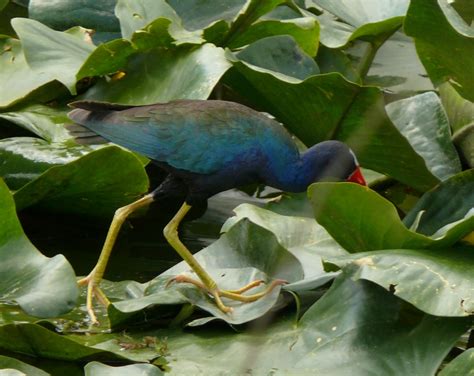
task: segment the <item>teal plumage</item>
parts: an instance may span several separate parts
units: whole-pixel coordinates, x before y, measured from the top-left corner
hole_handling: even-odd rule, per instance
[[[314,146],[300,154],[292,138],[282,125],[268,116],[237,103],[222,101],[181,100],[168,103],[142,106],[125,106],[94,102],[75,102],[70,105],[77,108],[68,114],[71,119],[89,130],[73,130],[80,141],[98,135],[105,139],[147,156],[170,173],[173,189],[183,185],[187,188],[187,201],[204,200],[218,192],[250,183],[262,183],[287,191],[302,192],[313,182],[326,178],[345,180],[358,168],[354,155],[346,145],[337,141],[327,141]]]

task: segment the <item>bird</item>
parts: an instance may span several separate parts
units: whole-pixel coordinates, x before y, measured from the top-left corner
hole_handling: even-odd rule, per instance
[[[114,143],[145,156],[167,173],[166,178],[156,189],[130,204],[116,210],[97,263],[89,274],[77,282],[87,286],[86,308],[92,324],[98,322],[93,309],[94,298],[105,305],[111,304],[99,287],[120,228],[128,216],[137,209],[170,196],[184,198],[181,207],[163,230],[165,238],[194,272],[197,278],[181,275],[175,277],[173,281],[193,284],[207,293],[221,311],[228,313],[233,309],[225,304],[222,298],[237,300],[244,303],[257,300],[285,281],[275,280],[262,292],[248,295],[244,293],[264,282],[259,279],[237,290],[222,290],[181,241],[178,234],[178,226],[192,207],[202,203],[219,192],[253,183],[260,183],[287,192],[304,192],[310,184],[320,181],[345,181],[366,185],[355,154],[346,144],[336,140],[327,140],[316,144],[301,153],[293,138],[281,123],[265,114],[238,103],[220,100],[195,100],[189,99],[146,105],[132,106],[85,100],[69,103],[72,110],[67,115],[74,122],[67,127],[78,143],[87,144],[105,141]]]

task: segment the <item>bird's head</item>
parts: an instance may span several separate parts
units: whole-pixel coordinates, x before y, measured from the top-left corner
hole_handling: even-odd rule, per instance
[[[310,159],[314,176],[313,182],[322,181],[346,181],[356,183],[362,185],[367,185],[367,184],[361,172],[359,164],[353,151],[346,145],[340,141],[330,140],[316,144],[305,152],[303,159]]]

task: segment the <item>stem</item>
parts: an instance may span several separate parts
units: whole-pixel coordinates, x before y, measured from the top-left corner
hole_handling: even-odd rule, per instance
[[[370,69],[371,66],[380,45],[376,46],[377,45],[373,42],[368,44],[367,48],[358,65],[356,69],[362,81],[363,81],[367,74]]]

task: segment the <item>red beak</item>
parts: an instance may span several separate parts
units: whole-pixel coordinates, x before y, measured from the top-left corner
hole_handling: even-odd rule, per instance
[[[355,183],[366,186],[367,184],[362,174],[359,166],[357,166],[354,172],[348,177],[347,181]]]

